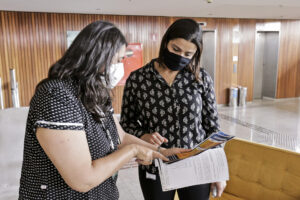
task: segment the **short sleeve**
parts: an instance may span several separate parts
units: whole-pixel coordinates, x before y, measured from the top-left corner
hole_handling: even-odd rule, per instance
[[[35,101],[33,103],[34,108],[34,112],[36,116],[35,124],[35,128],[41,127],[44,128],[63,130],[83,130],[84,127],[82,114],[79,102],[75,96],[70,94],[66,89],[56,88],[52,88],[50,89],[45,89],[37,92]]]

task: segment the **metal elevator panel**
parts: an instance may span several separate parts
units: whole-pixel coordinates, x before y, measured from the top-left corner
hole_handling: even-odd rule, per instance
[[[201,57],[200,66],[207,70],[207,71],[210,75],[211,76],[213,81],[215,81],[215,61],[216,43],[216,38],[215,31],[203,31],[203,49]]]
[[[261,99],[262,97],[262,93],[263,75],[263,59],[264,53],[263,55],[264,49],[265,35],[264,33],[258,32],[256,36],[255,51],[255,56],[254,75],[253,96],[253,99]]]
[[[266,32],[265,43],[264,53],[263,72],[263,89],[262,94],[263,92],[263,97],[268,97],[275,98],[276,96],[277,73],[278,65],[278,60],[279,40],[279,33],[277,32],[268,32],[267,34]]]
[[[255,55],[254,75],[253,96],[254,99],[260,99],[264,97],[274,98],[276,97],[277,79],[278,60],[279,40],[279,32],[257,32],[256,38]]]

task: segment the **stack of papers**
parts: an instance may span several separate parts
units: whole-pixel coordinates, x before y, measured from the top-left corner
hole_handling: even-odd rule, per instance
[[[211,135],[205,140],[201,143],[195,146],[191,151],[183,153],[177,154],[171,157],[169,162],[164,162],[160,159],[155,161],[156,166],[158,167],[163,191],[167,191],[190,186],[229,180],[228,164],[225,153],[223,148],[213,148],[235,137],[226,134],[222,132],[218,132]]]
[[[210,183],[221,181],[225,181],[229,180],[229,176],[228,167],[226,156],[223,148],[214,148],[197,155],[171,164],[167,164],[160,160],[156,159],[156,166],[158,167],[162,188],[163,191],[167,191],[190,186],[201,184]]]

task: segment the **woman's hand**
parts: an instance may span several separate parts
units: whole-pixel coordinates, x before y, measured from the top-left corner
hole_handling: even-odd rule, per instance
[[[175,154],[187,152],[191,150],[191,149],[175,148],[168,148],[170,149],[161,148],[161,151],[160,149],[161,154],[162,154],[167,157]]]
[[[145,134],[140,138],[143,140],[154,145],[160,146],[163,143],[167,143],[168,141],[165,137],[161,136],[158,132],[153,132],[155,133]]]
[[[144,165],[148,165],[152,164],[152,163],[155,158],[159,158],[165,161],[168,161],[168,157],[167,159],[165,156],[158,152],[150,149],[146,147],[139,145],[137,145],[133,144],[133,145],[135,149],[135,155],[137,159],[135,160],[140,164]]]
[[[226,186],[226,181],[222,181],[220,182],[216,182],[211,184],[211,192],[213,189],[213,187],[216,187],[217,191],[217,196],[215,197],[221,197],[222,194]]]

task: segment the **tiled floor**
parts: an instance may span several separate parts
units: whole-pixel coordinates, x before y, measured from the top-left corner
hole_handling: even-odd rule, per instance
[[[300,152],[300,98],[293,99],[273,100],[257,100],[247,104],[247,106],[243,108],[240,107],[234,108],[222,106],[218,107],[221,129],[221,130],[229,134],[235,135],[236,137],[256,142],[270,145],[294,151]],[[136,166],[131,168],[124,169],[119,172],[118,186],[120,193],[120,200],[141,200],[143,199],[138,180],[137,170]]]
[[[119,190],[120,196],[120,200],[142,200],[144,199],[140,188],[138,177],[138,169],[137,167],[134,167],[125,169],[119,171],[119,175],[117,185]]]
[[[250,141],[266,144],[294,151],[300,152],[300,97],[295,99],[275,100],[257,100],[250,103],[244,108],[239,108],[219,107],[219,113],[221,129],[225,132]]]

